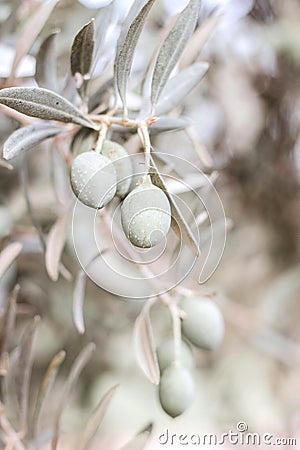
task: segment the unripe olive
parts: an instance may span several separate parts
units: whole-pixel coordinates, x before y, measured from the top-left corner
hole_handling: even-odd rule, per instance
[[[193,377],[189,370],[177,364],[172,364],[163,372],[160,380],[159,391],[159,395],[160,403],[165,412],[172,417],[176,417],[182,414],[191,404],[195,393],[195,385]]]
[[[175,344],[173,338],[169,338],[160,344],[157,350],[157,355],[159,367],[161,372],[162,372],[175,361]],[[194,361],[192,353],[189,345],[185,342],[181,341],[180,351],[179,352],[180,362],[181,366],[191,370],[194,368]]]
[[[96,209],[104,207],[114,197],[116,190],[116,181],[117,179],[115,167],[109,159],[104,156],[99,154],[94,151],[90,151],[79,155],[73,161],[71,169],[71,183],[73,191],[80,201],[86,205]]]
[[[132,168],[130,158],[127,152],[124,147],[117,143],[112,141],[106,140],[102,147],[101,153],[112,161],[116,170],[117,180],[116,195],[120,197],[120,198],[124,198],[128,192],[131,184]]]
[[[219,346],[224,336],[224,319],[217,305],[208,298],[204,297],[199,298],[195,297],[190,298],[186,298],[182,300],[180,305],[182,310],[184,311],[186,315],[182,321],[182,331],[185,337],[193,344],[201,349],[212,350]]]
[[[145,248],[153,247],[163,240],[170,228],[171,217],[170,204],[164,192],[149,181],[146,181],[129,193],[122,204],[121,213],[122,224],[125,233],[131,243],[138,247]]]

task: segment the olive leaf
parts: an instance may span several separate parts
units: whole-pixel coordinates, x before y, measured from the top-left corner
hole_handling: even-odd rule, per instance
[[[0,90],[0,103],[29,116],[36,117],[47,120],[55,120],[70,123],[74,123],[88,128],[97,129],[97,125],[92,122],[88,119],[73,105],[67,100],[61,96],[47,89],[34,87],[13,87]]]
[[[142,450],[147,447],[146,446],[151,434],[153,428],[153,424],[151,422],[150,424],[133,437],[128,443],[123,446],[120,450]]]
[[[45,259],[46,267],[48,274],[52,281],[57,281],[59,273],[61,255],[65,242],[66,235],[69,222],[70,211],[68,208],[57,220],[52,227],[49,233],[46,246]]]
[[[51,450],[56,450],[60,433],[60,429],[61,417],[66,406],[69,401],[78,379],[83,369],[91,357],[96,347],[94,343],[89,343],[84,347],[76,358],[71,368],[68,378],[66,382],[65,388],[60,401],[59,404],[55,419],[54,430],[51,446]]]
[[[167,113],[183,101],[188,94],[194,89],[204,76],[209,68],[209,64],[206,62],[200,62],[194,64],[178,73],[178,74],[169,80],[166,85],[161,94],[161,96],[156,108],[156,114],[160,116]]]
[[[93,19],[83,27],[78,33],[75,37],[72,45],[70,62],[71,66],[71,72],[75,79],[75,83],[78,90],[84,100],[86,93],[87,83],[90,77],[90,72],[93,59],[93,55],[95,40],[94,36],[95,34],[95,23]]]
[[[135,49],[146,19],[155,1],[156,0],[148,0],[145,4],[145,1],[136,0],[129,12],[127,17],[124,22],[117,45],[117,51],[114,65],[115,81],[117,88],[123,104],[124,109],[126,112],[126,96],[127,84],[132,64]],[[144,4],[133,20],[133,16],[136,11],[144,2]]]
[[[41,121],[21,128],[12,133],[5,142],[3,148],[3,156],[7,161],[31,149],[38,144],[47,139],[56,135],[65,129],[61,126],[47,121]]]
[[[17,242],[13,242],[5,247],[0,254],[0,279],[6,271],[17,257],[18,257],[22,250],[23,246],[21,243]]]
[[[85,332],[85,329],[83,313],[83,304],[85,292],[86,284],[86,275],[84,271],[80,270],[76,278],[75,283],[73,295],[73,319],[76,327],[79,333],[82,334]]]
[[[16,372],[15,376],[16,384],[16,390],[19,406],[19,411],[22,429],[27,429],[28,413],[29,393],[31,374],[33,363],[33,347],[37,326],[40,320],[40,316],[35,316],[25,330],[18,348],[18,357],[16,365]]]
[[[88,450],[95,435],[103,419],[109,405],[119,385],[116,385],[109,389],[100,401],[94,411],[91,415],[84,430],[83,434],[79,448],[81,450]]]
[[[25,26],[16,45],[16,51],[9,78],[9,84],[11,84],[14,78],[19,65],[23,57],[27,54],[34,42],[36,38],[44,26],[48,19],[52,11],[59,1],[60,0],[47,0],[41,4],[33,14],[28,21]]]
[[[158,121],[154,122],[149,128],[150,135],[151,134],[156,134],[161,132],[172,131],[176,131],[183,130],[190,126],[191,126],[191,119],[187,117],[183,116],[176,117],[166,116],[160,116]]]
[[[31,429],[32,434],[34,439],[38,436],[38,430],[39,420],[44,404],[46,403],[47,397],[55,381],[59,368],[63,362],[66,355],[65,351],[61,351],[55,355],[51,361],[47,369],[39,388],[35,404],[32,418]]]
[[[49,89],[53,91],[57,91],[57,75],[56,70],[55,47],[56,36],[58,33],[58,31],[54,31],[43,41],[36,56],[36,70],[35,77],[37,82],[40,87]]]
[[[7,301],[4,312],[0,317],[0,375],[6,375],[7,371],[7,350],[8,340],[10,336],[13,336],[15,324],[16,310],[16,305],[17,299],[20,291],[20,287],[17,283],[14,288]]]
[[[179,16],[171,30],[164,41],[158,55],[155,66],[152,80],[151,91],[151,97],[152,109],[154,110],[163,89],[171,73],[178,61],[184,49],[187,42],[193,33],[197,22],[199,8],[200,6],[200,0],[191,0]]]
[[[151,322],[149,313],[152,303],[148,301],[136,320],[134,325],[133,336],[133,340],[137,362],[146,376],[153,384],[157,385],[159,384],[160,374],[156,352]]]
[[[168,191],[164,182],[158,170],[151,155],[151,162],[150,175],[152,183],[164,191],[168,198],[170,203],[171,209],[171,217],[172,215],[171,224],[172,228],[179,238],[183,239],[183,243],[190,246],[196,256],[200,256],[200,251],[198,243],[193,233],[179,209],[172,195]]]
[[[180,57],[180,62],[179,66],[182,68],[187,67],[194,63],[196,60],[204,45],[211,35],[221,19],[222,15],[212,14],[203,22],[201,24],[189,41],[188,49],[186,48],[181,58]]]

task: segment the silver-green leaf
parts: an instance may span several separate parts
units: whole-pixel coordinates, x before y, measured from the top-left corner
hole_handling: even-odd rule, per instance
[[[36,57],[36,72],[35,77],[37,82],[40,87],[45,88],[56,91],[57,87],[57,76],[56,69],[55,50],[55,46],[56,36],[59,31],[54,31],[43,41],[40,47]]]
[[[57,124],[46,121],[42,121],[21,128],[12,133],[9,137],[5,142],[3,148],[3,156],[7,161],[31,149],[38,144],[47,139],[56,135],[65,129]]]
[[[183,130],[190,126],[191,126],[191,119],[185,116],[174,117],[172,116],[161,116],[158,121],[153,123],[149,128],[150,135],[151,134],[156,134],[161,132],[172,131],[176,131]]]
[[[178,61],[184,49],[187,42],[193,33],[197,22],[199,8],[200,6],[200,0],[191,0],[179,16],[171,30],[163,43],[158,55],[156,62],[152,80],[151,93],[151,97],[152,109],[154,109],[157,103],[161,93],[171,73]]]
[[[146,19],[155,1],[156,0],[148,0],[145,4],[145,1],[137,0],[133,5],[124,22],[117,45],[117,49],[114,67],[115,77],[115,81],[125,112],[126,110],[126,96],[127,84],[132,64],[135,49]],[[143,5],[136,16],[134,14],[140,5]]]
[[[206,62],[198,62],[185,69],[180,72],[175,76],[168,81],[162,93],[159,101],[156,108],[156,115],[166,114],[167,113],[183,101],[188,94],[194,89],[204,76],[209,68],[209,64]]]
[[[94,48],[95,40],[95,28],[94,19],[93,19],[83,27],[78,33],[74,39],[72,46],[71,53],[71,73],[75,77],[76,87],[84,98],[87,82],[90,78],[91,64],[92,66]]]
[[[64,98],[61,96],[47,89],[34,87],[13,87],[0,90],[0,103],[29,116],[36,117],[47,120],[55,120],[68,123],[73,123],[93,129],[98,129],[97,125],[84,116],[81,111]]]

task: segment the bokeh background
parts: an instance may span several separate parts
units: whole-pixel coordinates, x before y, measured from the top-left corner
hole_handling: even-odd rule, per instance
[[[210,62],[210,69],[199,85],[172,114],[184,114],[192,119],[193,125],[189,135],[183,131],[162,133],[153,139],[156,150],[179,155],[203,169],[203,155],[208,156],[215,175],[215,185],[223,203],[229,226],[225,251],[218,269],[206,284],[199,286],[195,272],[182,284],[200,293],[214,293],[226,320],[226,336],[221,348],[210,354],[195,350],[197,393],[193,406],[182,416],[172,421],[160,408],[156,387],[149,383],[136,363],[132,342],[132,328],[143,302],[119,298],[88,282],[84,305],[86,332],[81,337],[74,326],[72,315],[72,299],[74,284],[60,277],[56,283],[49,280],[35,229],[28,214],[20,176],[23,159],[12,160],[13,170],[0,167],[0,229],[3,247],[9,240],[22,240],[25,249],[0,282],[0,305],[3,310],[8,295],[17,282],[20,286],[16,329],[9,342],[10,350],[14,349],[29,319],[36,314],[41,316],[34,352],[32,398],[51,358],[62,348],[68,352],[43,418],[46,428],[51,422],[70,366],[81,348],[88,342],[96,342],[96,351],[81,376],[70,403],[63,416],[63,434],[59,449],[72,449],[90,412],[107,389],[118,382],[120,386],[106,414],[94,444],[94,449],[118,449],[151,421],[155,425],[147,449],[159,449],[158,436],[167,429],[177,433],[219,433],[236,429],[237,422],[246,421],[251,432],[272,433],[279,437],[297,437],[300,445],[300,267],[299,263],[300,225],[299,181],[300,161],[299,117],[300,103],[300,3],[296,0],[202,0],[198,29],[206,25],[213,11],[219,18],[198,56],[197,51],[204,35],[196,32],[185,51],[180,63],[183,68],[196,56],[197,60]],[[32,86],[36,52],[43,39],[55,28],[61,29],[57,39],[58,74],[62,77],[67,73],[71,42],[78,30],[92,17],[97,17],[109,1],[85,0],[61,0],[20,67],[18,84]],[[51,169],[60,167],[60,152],[56,151],[54,164],[50,147],[46,144],[31,151],[28,160],[28,185],[35,216],[44,233],[48,232],[60,211],[52,181],[63,182]],[[38,4],[37,0],[0,1],[0,78],[8,77],[16,42],[28,17]],[[132,103],[141,101],[134,82],[144,70],[155,47],[159,44],[162,31],[173,15],[185,7],[186,1],[159,0],[150,16],[137,49],[132,80]],[[95,75],[101,74],[103,60],[113,54],[119,26],[131,2],[115,0],[118,22],[112,26],[101,51]],[[19,123],[0,108],[0,137],[1,145]],[[168,314],[157,308],[152,317],[156,336],[159,340],[170,325]],[[79,267],[72,250],[72,240],[68,239],[62,260],[74,275]],[[69,188],[59,184],[61,194]],[[211,201],[209,191],[205,202]],[[174,445],[166,448],[182,448]]]

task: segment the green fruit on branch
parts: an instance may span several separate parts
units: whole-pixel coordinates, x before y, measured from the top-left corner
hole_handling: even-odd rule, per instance
[[[149,181],[146,181],[134,189],[130,193],[125,199],[122,205],[121,212],[121,216],[123,228],[126,235],[133,245],[142,248],[150,248],[160,243],[166,236],[169,230],[171,221],[171,212],[169,202],[164,192]]]
[[[128,192],[131,184],[132,168],[130,158],[127,152],[124,147],[117,143],[112,141],[106,140],[102,147],[101,153],[112,161],[116,170],[117,180],[116,195],[120,197],[120,198],[124,198]]]
[[[71,185],[75,195],[76,195],[81,202],[90,207],[98,209],[103,207],[112,200],[116,192],[116,185],[117,177],[115,168],[111,160],[104,156],[93,151],[91,151],[78,155],[73,161],[71,169]]]
[[[195,385],[193,377],[189,370],[176,364],[173,364],[166,369],[165,369],[161,376],[159,388],[159,397],[161,406],[167,414],[174,418],[182,414],[192,403],[195,393]]]
[[[162,342],[159,346],[157,350],[157,355],[159,367],[161,372],[162,372],[170,365],[175,362],[175,346],[174,339],[170,338]],[[192,352],[189,345],[185,342],[181,341],[179,352],[179,361],[182,367],[184,367],[190,370],[194,368],[194,361],[193,357]]]
[[[193,297],[191,298],[186,298],[180,302],[180,308],[184,311],[185,315],[182,321],[182,333],[190,342],[201,349],[212,350],[219,346],[223,338],[225,329],[223,316],[216,304],[206,297]]]

